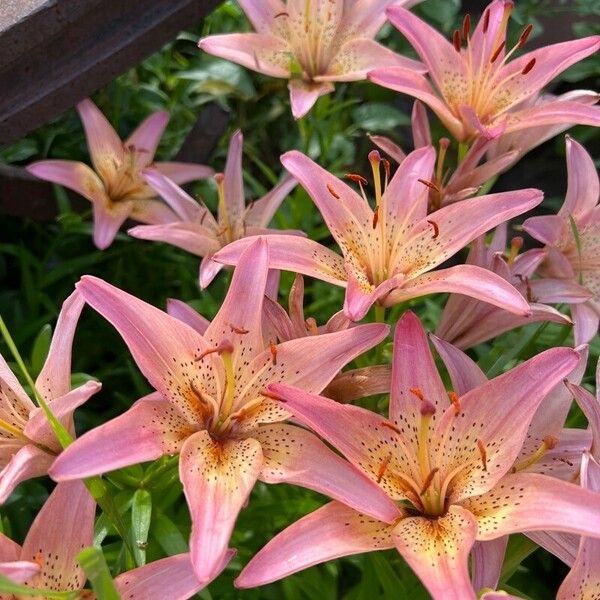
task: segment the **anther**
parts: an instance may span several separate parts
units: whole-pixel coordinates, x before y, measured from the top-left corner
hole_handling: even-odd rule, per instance
[[[477,442],[477,446],[480,454],[483,467],[483,470],[487,472],[487,453],[486,448],[482,440],[478,439]]]
[[[379,207],[375,207],[373,215],[372,224],[372,228],[375,230],[379,219]]]
[[[470,34],[471,26],[471,18],[469,13],[468,13],[464,16],[463,23],[463,36],[465,40],[468,40]]]
[[[459,415],[461,411],[461,407],[460,400],[457,393],[453,391],[448,391],[448,395],[451,403],[454,407],[455,411],[455,416]]]
[[[358,174],[352,173],[348,173],[344,176],[348,179],[356,183],[363,184],[361,185],[366,185],[369,181],[364,177]]]
[[[195,363],[201,360],[206,356],[210,354],[217,353],[221,354],[222,353],[233,353],[233,345],[227,340],[223,340],[216,346],[212,348],[207,349],[200,354],[199,356],[194,359]]]
[[[275,343],[271,340],[269,343],[270,345],[270,350],[272,357],[272,363],[273,365],[277,365],[277,347]]]
[[[384,167],[386,186],[387,188],[387,184],[390,178],[391,172],[391,168],[390,161],[386,159],[382,159],[382,163]]]
[[[526,26],[521,34],[516,46],[518,48],[522,48],[525,44],[526,43],[531,32],[533,28],[533,24],[530,24]]]
[[[441,191],[439,187],[433,182],[419,178],[418,181],[427,187],[437,192],[438,194]]]
[[[526,288],[526,298],[529,303],[531,303],[535,301],[535,299],[533,295],[531,284],[529,279],[530,278],[525,276],[518,274],[516,276],[521,282],[525,284]]]
[[[398,434],[401,435],[401,431],[394,425],[388,421],[383,421],[381,422],[381,426],[382,426],[392,430],[393,431]]]
[[[379,467],[376,479],[376,483],[380,483],[391,460],[392,456],[390,452],[384,459]]]
[[[439,236],[439,227],[436,222],[435,222],[431,220],[427,220],[427,223],[433,227],[434,232],[432,237],[435,239]]]
[[[314,317],[310,317],[305,320],[305,325],[308,332],[312,335],[317,335],[318,333],[318,328],[317,323]]]
[[[340,199],[340,196],[331,185],[332,184],[327,183],[326,186],[330,194],[336,199]]]
[[[487,33],[488,27],[489,29],[490,11],[488,7],[485,12],[483,18],[483,25],[482,30],[484,34]]]
[[[229,326],[232,332],[238,334],[243,335],[249,333],[249,330],[238,327],[237,327],[231,323],[228,323]]]
[[[284,11],[282,12],[280,12],[274,15],[274,18],[287,17],[289,17],[289,13],[288,13]]]
[[[416,396],[421,402],[425,401],[425,398],[423,392],[420,388],[412,387],[414,388],[409,388],[409,392]]]
[[[524,242],[523,237],[519,236],[516,236],[511,239],[509,255],[508,254],[507,260],[508,264],[512,264],[518,255],[523,246]]]
[[[506,44],[505,40],[501,42],[501,43],[496,50],[495,50],[490,59],[490,63],[492,64],[496,61],[500,54],[503,50]]]
[[[527,74],[532,70],[536,62],[536,58],[532,58],[523,69],[521,72],[522,76]]]
[[[426,493],[427,490],[430,486],[436,473],[438,472],[439,468],[436,467],[431,470],[427,476],[419,493],[421,497],[422,496]]]
[[[457,52],[460,52],[461,48],[461,41],[460,32],[456,29],[453,34],[453,43],[454,47]]]

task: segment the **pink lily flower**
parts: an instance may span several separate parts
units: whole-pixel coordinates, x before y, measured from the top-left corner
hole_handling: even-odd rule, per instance
[[[581,536],[576,557],[571,569],[559,588],[557,595],[557,600],[569,600],[574,598],[591,599],[597,596],[600,589],[600,542],[593,538]],[[584,489],[600,492],[600,466],[590,453],[585,453],[582,459],[581,466],[581,484]]]
[[[142,174],[144,180],[156,193],[162,197],[177,216],[171,222],[158,224],[137,226],[128,230],[129,235],[141,239],[166,242],[203,258],[200,267],[200,279],[203,287],[207,287],[223,266],[211,261],[212,255],[230,242],[247,236],[268,234],[283,231],[268,229],[269,224],[284,198],[290,193],[297,183],[293,178],[287,177],[262,198],[245,206],[245,201],[242,166],[243,134],[238,130],[233,135],[230,141],[224,174],[215,175],[219,199],[217,220],[202,201],[193,199],[171,179],[155,168],[145,169]],[[300,232],[286,231],[286,233],[304,235]]]
[[[451,141],[446,138],[440,138],[436,164],[431,181],[427,182],[429,189],[429,213],[447,205],[474,196],[485,183],[505,170],[516,161],[519,152],[512,147],[500,152],[499,146],[492,146],[495,140],[480,138],[470,147],[463,159],[449,175],[445,162]],[[412,119],[412,135],[415,149],[433,145],[432,141],[429,121],[425,106],[417,99],[413,104]],[[405,152],[390,139],[384,136],[369,136],[370,140],[400,165],[406,157]],[[496,149],[495,154],[480,164],[482,158],[491,152],[492,148]]]
[[[77,556],[82,549],[93,545],[95,503],[82,482],[76,481],[58,484],[36,517],[26,537],[22,547],[0,532],[0,573],[14,581],[34,588],[56,591],[82,591],[81,597],[93,597],[91,590],[85,590],[86,575],[77,561]],[[164,598],[165,585],[169,585],[169,598],[176,600],[186,600],[210,582],[200,582],[195,576],[188,554],[180,554],[151,563],[116,576],[115,587],[119,593],[131,600],[160,600]]]
[[[43,411],[33,403],[4,359],[0,356],[0,451],[0,504],[4,503],[18,484],[29,479],[45,475],[55,458],[63,450]],[[90,381],[71,391],[71,353],[74,331],[85,302],[79,293],[75,292],[65,300],[60,313],[45,363],[35,382],[37,390],[45,400],[53,413],[72,434],[74,434],[73,411],[101,389],[101,383]]]
[[[598,204],[600,193],[600,184],[598,174],[592,159],[582,146],[570,137],[566,135],[566,145],[568,180],[568,186],[565,201],[557,215],[533,217],[526,220],[523,227],[532,237],[545,244],[546,258],[540,269],[540,275],[550,278],[545,284],[560,286],[570,282],[581,285],[592,294],[591,298],[583,304],[578,296],[563,299],[570,305],[572,317],[575,324],[575,345],[586,343],[596,335],[600,320],[600,264],[598,252],[600,241],[600,211]]]
[[[301,118],[309,111],[319,97],[334,90],[334,82],[365,80],[368,71],[377,66],[400,66],[414,72],[425,72],[421,63],[398,55],[373,40],[385,21],[384,8],[395,0],[287,0],[240,0],[240,4],[256,31],[251,33],[239,33],[210,36],[199,41],[198,46],[207,53],[235,62],[253,70],[271,76],[289,79],[290,102],[294,119]],[[401,0],[401,4],[411,6],[421,0]]]
[[[549,321],[569,325],[573,325],[569,318],[547,304],[561,303],[566,300],[584,302],[591,298],[591,293],[583,287],[570,281],[556,282],[532,278],[536,270],[545,257],[544,250],[531,250],[519,255],[518,253],[523,241],[520,237],[512,239],[510,252],[506,256],[506,227],[501,226],[497,229],[492,243],[487,248],[483,236],[474,241],[467,259],[467,264],[473,264],[490,270],[512,284],[529,303],[531,314],[527,316],[521,316],[510,313],[485,303],[455,293],[449,297],[438,324],[436,335],[462,349],[474,346],[515,328],[537,322]]]
[[[579,355],[569,348],[553,348],[460,396],[447,393],[438,374],[421,325],[414,315],[408,311],[397,324],[394,342],[393,370],[389,420],[357,406],[344,405],[282,384],[272,384],[268,388],[296,418],[323,437],[378,484],[397,504],[397,518],[391,525],[375,520],[334,500],[286,529],[272,540],[248,564],[235,583],[241,588],[265,584],[320,562],[342,556],[395,547],[419,577],[434,599],[467,600],[476,598],[468,573],[468,554],[476,541],[492,540],[511,533],[543,529],[570,531],[581,535],[600,536],[600,495],[544,474],[511,471],[527,436],[529,426],[543,399],[578,365]]]
[[[94,243],[101,250],[110,246],[120,226],[128,218],[147,223],[164,223],[177,220],[177,216],[162,202],[156,199],[156,194],[145,182],[140,172],[150,165],[178,183],[182,183],[211,176],[214,172],[207,166],[175,162],[161,162],[153,163],[154,155],[169,118],[166,112],[156,112],[145,119],[124,143],[106,118],[91,100],[85,99],[76,106],[84,127],[93,169],[81,162],[66,160],[41,160],[28,165],[27,170],[41,179],[62,185],[80,194],[92,203],[94,218]]]
[[[53,478],[60,481],[91,476],[170,454],[180,454],[180,476],[192,518],[191,559],[199,580],[213,579],[219,569],[239,511],[244,506],[257,479],[270,483],[291,482],[323,492],[385,520],[394,518],[396,509],[389,499],[359,471],[326,447],[315,435],[295,426],[282,423],[290,415],[281,405],[264,395],[266,384],[282,380],[310,391],[321,391],[346,363],[384,339],[389,328],[383,324],[365,325],[338,332],[288,341],[280,344],[263,338],[262,309],[268,269],[268,246],[260,237],[243,255],[221,309],[202,336],[182,322],[95,277],[84,277],[77,287],[88,303],[118,328],[141,370],[158,393],[139,401],[124,414],[82,436],[63,452],[50,471]]]
[[[436,30],[400,6],[391,6],[386,11],[389,21],[408,39],[427,67],[430,78],[405,68],[391,67],[378,68],[368,74],[368,78],[375,83],[418,98],[428,105],[457,140],[464,143],[480,136],[493,138],[500,134],[536,127],[572,123],[600,126],[600,109],[574,101],[557,99],[532,106],[522,105],[526,100],[537,93],[565,69],[600,49],[600,36],[592,36],[572,41],[550,45],[530,52],[509,61],[515,52],[525,45],[533,27],[527,26],[512,49],[506,53],[506,29],[514,3],[507,0],[493,0],[486,9],[475,30],[471,33],[470,15],[465,16],[462,31],[454,31],[453,44],[442,37]]]
[[[406,300],[437,292],[455,292],[468,295],[523,315],[529,314],[529,306],[513,286],[494,273],[473,265],[461,265],[430,272],[478,236],[495,226],[534,207],[542,201],[542,192],[531,189],[483,196],[468,201],[468,205],[456,204],[448,206],[428,215],[428,187],[421,182],[430,180],[436,153],[431,146],[413,151],[402,163],[390,181],[386,181],[382,191],[379,153],[374,151],[369,154],[375,182],[375,209],[371,208],[363,192],[362,197],[343,182],[319,166],[308,157],[296,151],[285,153],[281,159],[284,165],[305,188],[319,209],[333,236],[342,250],[343,258],[328,248],[305,238],[276,235],[268,236],[271,268],[299,272],[346,288],[344,314],[354,321],[361,320],[375,302],[388,307]],[[251,240],[243,239],[229,245],[215,255],[212,260],[234,265]],[[349,175],[354,179],[362,185],[365,180],[361,176]]]

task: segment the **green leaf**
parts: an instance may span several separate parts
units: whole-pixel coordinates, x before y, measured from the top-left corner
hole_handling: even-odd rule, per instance
[[[208,63],[205,67],[184,72],[179,74],[180,79],[196,81],[195,90],[201,93],[206,93],[217,96],[228,94],[233,94],[243,99],[247,100],[257,95],[256,91],[248,74],[245,69],[236,64],[226,61],[219,60]]]
[[[151,495],[147,490],[139,489],[134,493],[133,497],[131,515],[131,527],[133,551],[137,566],[143,566],[146,562],[146,548],[151,520],[152,508],[152,499]]]
[[[152,531],[154,539],[155,538],[167,555],[174,555],[188,552],[188,545],[186,539],[172,520],[162,513],[156,513],[153,518],[152,525]]]
[[[120,596],[114,585],[113,579],[107,565],[103,554],[100,549],[94,547],[90,547],[83,550],[78,554],[77,558],[91,584],[97,598],[103,600],[120,600]]]
[[[374,102],[361,105],[354,109],[352,113],[353,119],[358,127],[370,131],[385,131],[401,125],[408,125],[410,122],[409,116],[394,107],[384,103],[376,103]]]
[[[508,581],[523,561],[539,547],[536,544],[524,535],[518,534],[510,537],[506,553],[506,557],[503,566],[500,581],[504,582]]]
[[[0,575],[0,592],[5,592],[20,596],[40,596],[50,599],[76,600],[79,596],[79,592],[58,592],[51,590],[34,588],[14,583],[6,577]],[[119,596],[115,596],[115,600],[119,600]]]
[[[41,370],[48,354],[52,335],[52,329],[50,325],[46,323],[42,328],[36,337],[33,345],[30,359],[33,376],[37,377]]]

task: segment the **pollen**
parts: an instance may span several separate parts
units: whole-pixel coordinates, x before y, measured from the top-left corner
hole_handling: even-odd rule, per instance
[[[413,388],[409,388],[410,393],[411,393],[417,397],[417,398],[423,402],[425,399],[423,392],[421,388],[411,387]]]
[[[483,469],[483,470],[487,472],[487,453],[486,448],[482,440],[478,438],[477,443],[477,445],[480,455],[482,463]]]
[[[451,403],[454,407],[455,411],[455,416],[459,415],[461,411],[461,407],[460,400],[457,394],[453,391],[449,391],[448,394]]]
[[[277,365],[277,347],[273,340],[269,341],[270,346],[270,350],[272,358],[272,363],[273,365]]]
[[[525,66],[521,72],[522,76],[527,74],[532,70],[535,65],[536,61],[536,58],[532,58]]]
[[[346,173],[344,177],[356,183],[358,183],[362,185],[365,185],[369,182],[366,178],[361,175],[353,173]]]
[[[379,207],[376,207],[374,210],[372,224],[372,228],[375,229],[376,229],[379,218]]]
[[[327,183],[326,187],[330,194],[336,199],[340,199],[340,196],[336,191],[331,184]]]
[[[250,332],[249,331],[249,330],[242,328],[236,326],[231,323],[227,323],[233,333],[244,335]]]
[[[433,228],[434,232],[432,237],[435,239],[439,236],[439,227],[437,223],[431,220],[427,220],[427,223],[431,225]]]
[[[376,480],[377,483],[380,483],[387,469],[392,457],[392,453],[389,453],[384,459],[380,465],[377,473]]]

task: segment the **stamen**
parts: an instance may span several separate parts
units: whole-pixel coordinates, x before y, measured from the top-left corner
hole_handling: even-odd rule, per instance
[[[431,220],[427,220],[427,223],[431,225],[433,227],[434,231],[432,238],[435,239],[439,236],[439,227],[436,222],[435,222]]]
[[[272,357],[272,363],[273,365],[277,365],[277,348],[275,343],[271,340],[269,343],[270,343],[270,350]]]
[[[379,217],[379,208],[377,205],[374,210],[372,222],[372,228],[375,229],[377,225]]]
[[[417,397],[417,398],[423,402],[425,401],[424,395],[422,390],[419,388],[409,388],[410,393],[411,393]]]
[[[532,70],[535,65],[536,61],[536,58],[532,58],[523,69],[521,73],[522,75],[526,75],[527,74]]]
[[[242,335],[249,333],[249,330],[238,327],[237,327],[231,323],[228,323],[229,326],[232,332],[235,333]]]
[[[346,173],[344,177],[356,183],[363,184],[361,185],[366,185],[369,181],[364,177],[358,174],[352,173]]]
[[[233,351],[233,345],[227,340],[223,340],[216,346],[212,348],[207,349],[194,359],[195,363],[201,360],[206,356],[213,353],[218,353],[220,354],[227,353],[231,354]]]
[[[525,44],[526,43],[531,32],[533,28],[533,24],[528,24],[524,29],[517,43],[516,47],[518,48],[522,48]]]
[[[418,181],[429,188],[437,192],[438,194],[441,191],[439,187],[434,183],[433,182],[422,179],[419,178]]]
[[[536,300],[533,295],[531,284],[529,279],[530,278],[525,276],[518,274],[516,276],[521,282],[525,284],[526,288],[526,298],[529,303],[535,302]]]
[[[312,335],[317,335],[318,333],[318,328],[317,323],[314,317],[310,317],[305,320],[306,330]]]
[[[340,196],[331,185],[328,182],[326,186],[330,194],[336,199],[340,199]]]
[[[284,11],[279,13],[278,13],[274,15],[274,18],[287,17],[289,17],[289,13],[288,13]]]
[[[460,32],[456,29],[453,34],[453,41],[454,47],[457,52],[460,52],[461,48],[461,41]]]
[[[382,159],[383,167],[384,165],[385,178],[385,182],[384,189],[387,189],[388,183],[390,179],[391,173],[391,168],[390,161],[386,159]]]
[[[23,432],[16,427],[7,422],[3,420],[0,420],[0,430],[4,430],[5,432],[10,434],[18,438],[27,439]]]
[[[511,470],[512,473],[526,469],[541,459],[548,450],[552,450],[559,443],[559,439],[554,436],[549,435],[544,437],[541,444],[537,450],[527,458],[526,458],[515,465]]]
[[[463,39],[468,40],[470,34],[471,26],[471,18],[469,13],[468,13],[464,15],[463,24]]]
[[[485,12],[483,18],[483,26],[482,28],[483,34],[487,33],[488,27],[489,29],[490,11],[488,7]]]
[[[520,236],[516,236],[511,239],[510,250],[507,260],[508,264],[512,264],[518,255],[523,246],[524,242],[524,238]]]
[[[381,198],[382,194],[380,169],[381,159],[379,152],[376,150],[372,150],[374,151],[369,152],[368,157],[372,170],[374,180],[375,192],[376,209],[378,209],[381,204]],[[373,227],[374,229],[377,223],[378,216],[374,218],[374,223]]]
[[[496,50],[495,50],[490,59],[490,63],[492,64],[496,61],[500,54],[503,50],[506,44],[506,40],[503,40]]]
[[[422,496],[426,493],[427,490],[430,486],[436,473],[440,470],[436,467],[431,470],[427,476],[419,493],[421,497]]]
[[[278,395],[265,389],[264,389],[259,392],[263,396],[282,403],[286,403],[287,401]]]
[[[380,483],[382,479],[392,457],[391,453],[385,457],[380,466],[377,473],[376,482]]]
[[[393,431],[398,434],[401,435],[401,431],[394,425],[388,421],[383,421],[381,422],[381,426],[382,426],[392,430]]]
[[[455,411],[455,416],[459,415],[461,411],[461,406],[460,401],[457,393],[453,391],[448,391],[449,398],[451,403],[454,407]]]
[[[206,209],[203,213],[201,218],[200,221],[200,225],[202,225],[209,211]]]
[[[478,447],[482,462],[483,468],[484,471],[487,472],[487,452],[484,443],[479,438],[477,441],[477,447]]]
[[[436,173],[436,179],[438,184],[442,185],[443,177],[443,168],[446,156],[447,151],[450,145],[450,139],[444,137],[439,140],[439,148],[437,160]]]

